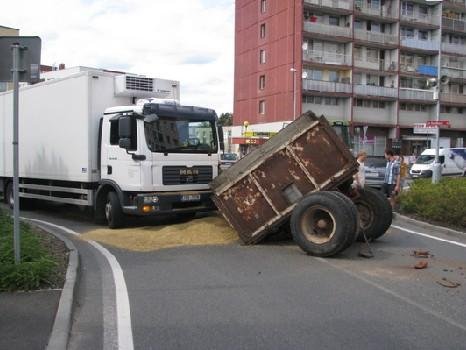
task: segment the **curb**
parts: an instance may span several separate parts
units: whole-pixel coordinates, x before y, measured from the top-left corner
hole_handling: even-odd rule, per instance
[[[420,226],[425,228],[434,229],[442,231],[447,234],[466,235],[466,232],[458,231],[448,228],[431,224],[426,222],[417,220],[394,212],[395,218],[402,219],[412,223],[414,223]]]
[[[44,225],[37,224],[30,221],[30,223],[53,235],[60,240],[64,242],[69,252],[68,264],[65,283],[61,294],[57,311],[49,340],[46,349],[49,350],[62,350],[67,348],[71,328],[74,300],[75,294],[77,290],[77,279],[79,271],[79,253],[72,241],[61,234],[52,231]]]

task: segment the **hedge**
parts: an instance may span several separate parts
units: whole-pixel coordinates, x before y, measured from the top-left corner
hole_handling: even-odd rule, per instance
[[[402,213],[413,214],[428,221],[434,221],[461,228],[466,228],[466,178],[443,178],[439,184],[433,185],[430,179],[425,179],[415,180],[408,191],[403,192],[400,197],[400,209]]]

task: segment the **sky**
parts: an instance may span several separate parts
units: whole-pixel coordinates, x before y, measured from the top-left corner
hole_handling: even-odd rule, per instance
[[[234,34],[234,0],[32,0],[11,0],[2,2],[0,14],[0,25],[20,29],[20,35],[39,35],[42,40],[42,52],[41,63],[50,65],[64,63],[69,67],[80,65],[115,70],[121,70],[153,77],[177,80],[181,81],[181,103],[185,105],[197,105],[216,109],[217,113],[232,112],[233,108]]]

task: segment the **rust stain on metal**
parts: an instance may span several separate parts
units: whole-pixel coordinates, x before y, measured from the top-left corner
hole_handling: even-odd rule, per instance
[[[213,200],[226,219],[236,230],[244,243],[256,243],[268,233],[270,228],[286,220],[301,197],[322,189],[324,184],[327,190],[351,178],[357,168],[355,161],[350,152],[338,138],[325,119],[318,119],[311,113],[306,113],[269,141],[252,152],[215,179],[211,185],[215,194]]]

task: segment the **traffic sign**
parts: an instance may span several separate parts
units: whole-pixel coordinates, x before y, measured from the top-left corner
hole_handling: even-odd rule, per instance
[[[41,47],[41,39],[36,36],[5,36],[0,38],[0,82],[8,82],[13,80],[12,75],[13,60],[12,51],[12,46],[17,45],[19,46],[19,62],[18,78],[20,82],[36,83],[40,81],[40,69]]]
[[[445,127],[449,128],[450,127],[450,123],[449,120],[439,120],[437,121],[427,121],[426,124],[427,127]]]

